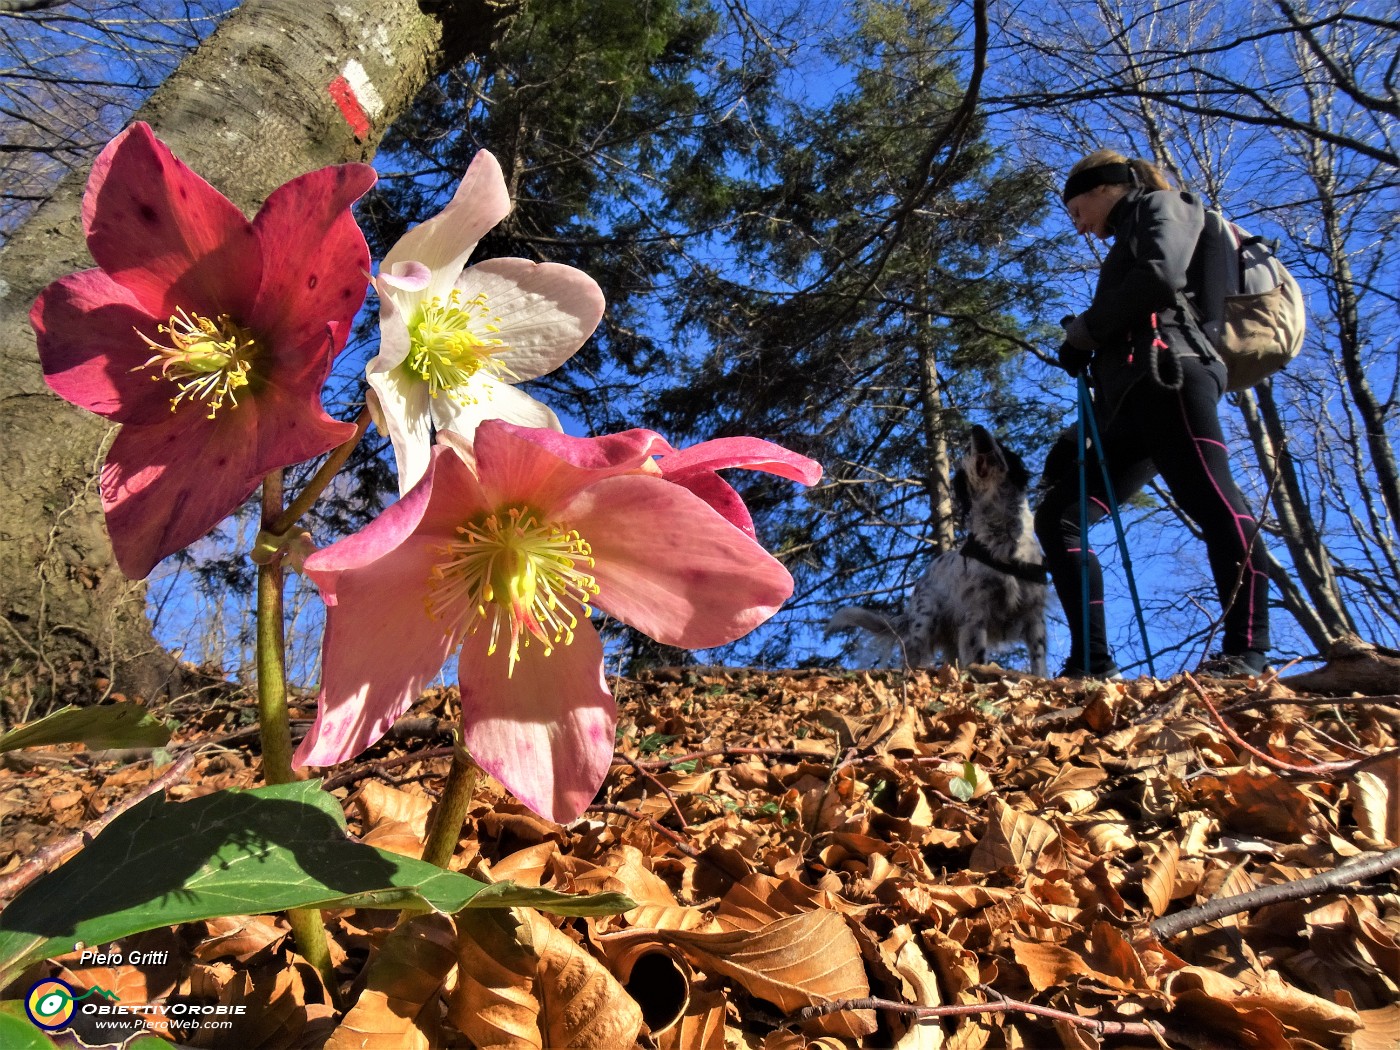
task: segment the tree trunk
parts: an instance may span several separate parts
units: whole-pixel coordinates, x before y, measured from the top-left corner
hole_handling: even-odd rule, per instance
[[[1280,586],[1284,604],[1321,652],[1337,639],[1356,630],[1337,582],[1328,548],[1315,522],[1294,462],[1272,393],[1272,383],[1265,383],[1239,396],[1240,409],[1263,472],[1271,478],[1271,503],[1279,522],[1279,539],[1289,551],[1298,587]],[[1283,584],[1276,571],[1270,571],[1275,583]]]
[[[956,543],[957,517],[951,490],[952,467],[948,445],[941,382],[930,315],[927,310],[931,297],[926,284],[921,279],[917,294],[917,305],[925,309],[917,322],[915,352],[919,367],[921,426],[924,449],[924,483],[929,505],[929,540],[934,544],[934,554],[952,550]]]
[[[96,478],[113,427],[53,396],[44,384],[27,315],[35,297],[50,281],[91,264],[81,229],[80,211],[86,171],[71,174],[0,252],[0,445],[8,454],[6,483],[0,490],[0,652],[10,698],[85,700],[108,685],[145,697],[183,687],[177,663],[155,643],[145,611],[145,585],[125,579],[116,566],[104,526]],[[273,188],[298,174],[332,163],[370,160],[384,132],[431,78],[490,42],[505,6],[492,0],[445,0],[428,13],[412,0],[382,0],[371,7],[318,0],[247,0],[159,88],[134,118],[147,121],[179,157],[251,215]]]

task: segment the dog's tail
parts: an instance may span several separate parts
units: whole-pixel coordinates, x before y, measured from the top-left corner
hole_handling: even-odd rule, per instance
[[[870,632],[879,638],[893,642],[900,637],[900,625],[893,619],[873,610],[852,606],[848,606],[840,609],[828,619],[823,632],[828,636],[839,631],[854,629],[863,629]]]
[[[894,660],[903,665],[916,655],[907,652],[904,636],[907,623],[903,614],[887,615],[863,607],[848,606],[840,609],[827,621],[824,633],[828,636],[839,631],[859,629],[870,633],[859,650],[864,658],[880,664]]]

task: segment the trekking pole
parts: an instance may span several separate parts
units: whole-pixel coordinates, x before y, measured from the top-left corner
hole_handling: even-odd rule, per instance
[[[1100,464],[1106,495],[1126,576],[1150,674],[1155,678],[1156,673],[1143,613],[1136,586],[1127,542],[1111,480],[1105,452],[1098,431],[1086,377],[1081,374],[1078,378],[1079,410],[1081,441],[1086,418],[1088,430]],[[1081,459],[1081,520],[1087,533],[1088,502],[1087,489],[1084,479],[1084,465]],[[1088,574],[1086,554],[1082,563],[1085,595],[1086,625],[1088,620],[1087,610]],[[1087,534],[1080,541],[1087,552]],[[1087,632],[1086,628],[1086,651],[1087,655]],[[1082,453],[1084,460],[1088,456]]]
[[[1077,461],[1079,488],[1080,580],[1081,584],[1082,638],[1081,668],[1084,674],[1090,673],[1090,596],[1091,592],[1088,535],[1088,509],[1087,468],[1088,449],[1085,417],[1088,400],[1088,386],[1081,374],[1078,378],[1079,400],[1079,410],[1077,424]]]

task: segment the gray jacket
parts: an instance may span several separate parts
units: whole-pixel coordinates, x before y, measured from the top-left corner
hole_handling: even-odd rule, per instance
[[[1176,359],[1187,354],[1200,357],[1219,371],[1222,390],[1225,372],[1198,326],[1188,290],[1188,274],[1204,222],[1204,207],[1191,192],[1174,190],[1152,191],[1134,187],[1111,211],[1107,220],[1114,240],[1101,266],[1092,303],[1077,320],[1075,335],[1095,349],[1091,370],[1101,417],[1112,418],[1125,393],[1144,378],[1171,387],[1180,386],[1182,371]]]

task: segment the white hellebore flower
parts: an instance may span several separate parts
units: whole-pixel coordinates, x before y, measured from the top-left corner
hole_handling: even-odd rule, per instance
[[[512,385],[549,373],[573,355],[595,329],[605,308],[602,292],[590,276],[571,266],[508,257],[464,267],[480,238],[509,214],[511,202],[498,161],[484,149],[476,154],[449,204],[439,213],[408,231],[384,258],[374,283],[380,298],[381,351],[367,366],[370,408],[381,431],[392,439],[402,496],[426,473],[435,431],[450,431],[470,441],[480,421],[495,417],[515,424],[563,430],[552,410]]]

